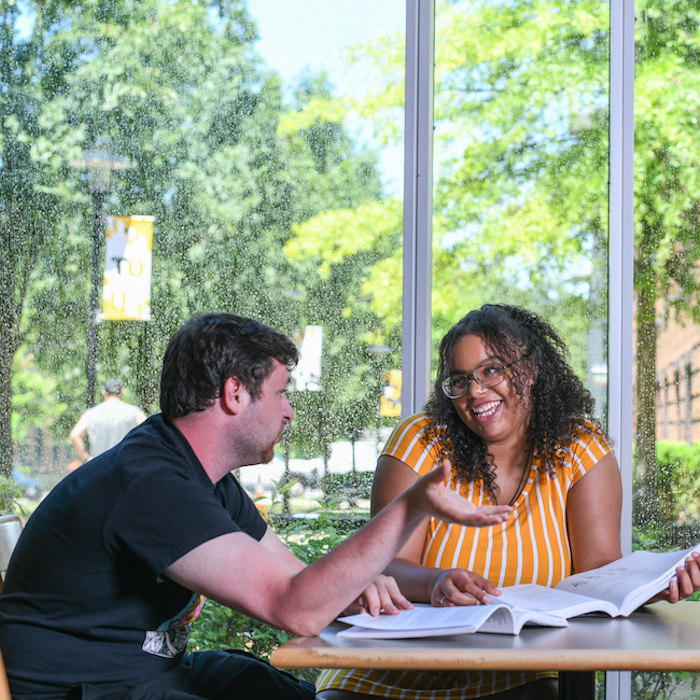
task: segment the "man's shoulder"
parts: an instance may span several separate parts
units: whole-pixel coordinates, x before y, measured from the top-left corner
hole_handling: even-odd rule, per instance
[[[117,451],[116,459],[124,469],[132,469],[147,473],[161,472],[161,474],[173,473],[193,475],[207,485],[211,484],[193,450],[183,435],[161,414],[155,414],[133,429],[112,451]]]

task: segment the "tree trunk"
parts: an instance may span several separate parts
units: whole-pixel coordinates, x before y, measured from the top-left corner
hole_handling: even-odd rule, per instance
[[[635,474],[635,484],[638,491],[638,499],[635,507],[634,520],[635,524],[647,526],[659,524],[659,502],[656,453],[656,351],[657,339],[656,316],[656,277],[653,266],[653,260],[649,257],[641,255],[637,264],[638,295],[636,352],[637,358],[636,451]]]
[[[153,359],[153,331],[150,322],[142,321],[137,347],[138,356],[134,359],[137,370],[137,384],[140,407],[150,416],[153,412],[154,407],[159,400],[159,379],[155,367],[160,365]]]
[[[16,302],[16,280],[18,267],[12,246],[14,231],[8,229],[0,231],[0,258],[3,262],[0,266],[0,475],[10,476],[13,464],[12,419],[12,363],[19,344],[18,322],[22,306]]]
[[[11,424],[12,406],[12,362],[15,350],[12,338],[13,334],[12,325],[4,319],[0,323],[0,475],[11,476],[13,461],[13,449]]]

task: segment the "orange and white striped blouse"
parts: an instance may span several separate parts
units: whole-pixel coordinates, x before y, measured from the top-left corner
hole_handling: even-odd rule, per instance
[[[514,503],[514,510],[507,521],[498,526],[486,528],[461,527],[432,518],[422,556],[422,565],[447,569],[462,568],[482,575],[498,588],[514,584],[535,583],[546,586],[553,586],[572,573],[572,560],[566,523],[566,508],[568,491],[579,479],[612,449],[606,437],[590,422],[582,420],[565,458],[563,467],[553,472],[544,468],[542,457],[535,451],[526,484]],[[432,470],[441,458],[440,446],[435,442],[427,443],[424,436],[429,420],[427,414],[418,414],[405,420],[395,429],[383,452],[405,463],[421,476]],[[477,505],[489,503],[482,483],[464,481],[454,469],[448,486]]]
[[[534,453],[527,482],[514,504],[514,511],[504,524],[487,528],[462,527],[431,519],[421,562],[427,567],[462,568],[480,574],[497,587],[525,583],[553,586],[572,573],[572,561],[567,530],[567,496],[570,488],[612,449],[606,437],[590,422],[581,420],[562,465],[553,472],[544,468],[542,457]],[[554,671],[466,671],[396,670],[325,669],[316,681],[317,690],[336,688],[366,695],[405,700],[469,700],[499,693],[538,679],[557,676]],[[442,457],[438,443],[426,441],[425,432],[430,418],[425,414],[418,414],[403,421],[393,432],[382,453],[402,461],[420,475],[432,470]],[[482,483],[467,482],[454,471],[448,486],[478,505],[488,502]]]

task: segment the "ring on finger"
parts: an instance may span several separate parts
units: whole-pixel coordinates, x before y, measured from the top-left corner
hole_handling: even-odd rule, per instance
[[[445,595],[444,594],[440,601],[440,605],[444,605],[445,600],[447,600],[447,596]]]

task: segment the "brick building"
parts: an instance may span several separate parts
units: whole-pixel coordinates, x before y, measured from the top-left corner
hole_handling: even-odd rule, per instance
[[[660,323],[658,329],[657,354],[657,389],[656,400],[657,422],[657,439],[685,441],[691,443],[700,440],[700,326],[687,322],[683,325],[677,323],[671,318]]]

